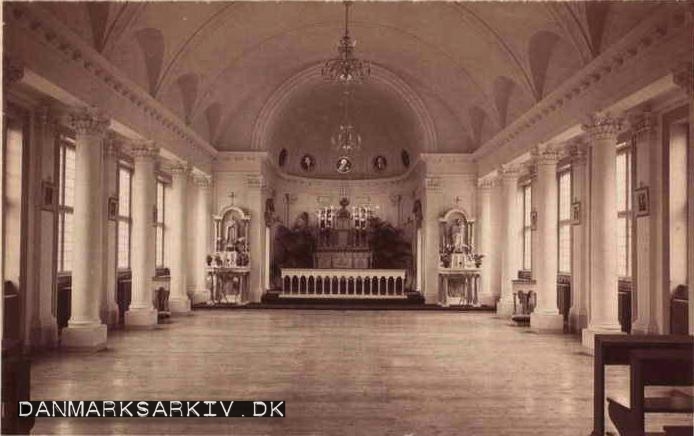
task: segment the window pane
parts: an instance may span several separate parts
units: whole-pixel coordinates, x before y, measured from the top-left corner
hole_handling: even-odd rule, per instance
[[[128,222],[121,219],[118,223],[118,234],[117,265],[119,269],[126,269],[130,267],[129,259],[130,235],[130,227]]]
[[[129,169],[120,166],[119,171],[119,178],[118,182],[119,192],[119,215],[123,217],[130,217],[130,185],[131,173]]]
[[[62,237],[63,251],[63,271],[72,271],[73,236],[72,238],[73,228],[73,218],[72,213],[65,212],[64,221],[64,227],[62,232],[63,238]]]
[[[163,229],[161,226],[157,226],[156,229],[156,266],[159,267],[163,266]]]
[[[157,222],[162,224],[163,220],[164,210],[164,184],[158,181],[157,186],[157,200],[156,204],[157,210]]]
[[[571,171],[565,171],[560,174],[559,179],[559,220],[566,220],[570,219],[570,214],[571,206],[570,208],[571,196]]]
[[[627,229],[627,217],[619,217],[617,224],[617,247],[618,251],[617,268],[619,276],[628,276],[627,263],[628,250]]]
[[[524,188],[524,226],[531,226],[531,219],[532,197],[532,192],[531,185],[526,185]]]
[[[524,240],[523,245],[524,243],[523,258],[523,269],[530,270],[532,266],[531,261],[531,256],[532,252],[531,247],[531,237],[532,233],[529,229],[525,229],[523,233],[524,235]]]
[[[63,264],[62,250],[63,242],[63,220],[61,215],[58,220],[58,246],[57,261],[58,271],[60,272],[64,271]]]
[[[571,224],[564,224],[559,227],[559,238],[558,242],[559,246],[559,263],[558,268],[560,272],[571,273],[571,234],[570,232],[571,228]]]
[[[626,199],[626,175],[626,154],[622,152],[617,154],[616,163],[616,192],[617,210],[620,211],[626,210],[627,206]]]
[[[74,206],[75,175],[75,150],[71,147],[65,147],[65,165],[64,172],[65,170],[64,187],[64,206],[70,207]]]

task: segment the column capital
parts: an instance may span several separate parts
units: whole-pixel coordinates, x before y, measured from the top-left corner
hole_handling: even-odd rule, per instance
[[[568,154],[572,164],[586,164],[589,151],[589,147],[583,139],[578,139],[571,142],[568,146]]]
[[[263,190],[266,186],[265,179],[262,175],[258,174],[250,174],[246,176],[246,185],[249,190]]]
[[[111,121],[93,109],[84,108],[70,114],[69,119],[70,124],[75,131],[79,134],[84,135],[101,136],[105,135]]]
[[[190,164],[186,161],[182,160],[175,160],[177,161],[170,162],[167,166],[167,171],[171,173],[173,177],[174,176],[178,176],[187,177],[191,174],[192,168]]]
[[[123,146],[123,140],[119,136],[112,132],[108,132],[106,136],[104,151],[106,156],[112,156],[117,157],[120,153]]]
[[[556,166],[559,159],[559,153],[554,145],[550,144],[547,144],[541,147],[539,146],[534,147],[531,151],[531,162],[538,166]]]
[[[428,192],[437,192],[440,190],[441,186],[441,179],[442,178],[433,176],[429,176],[425,177],[425,190]]]
[[[520,177],[521,173],[521,169],[520,165],[516,164],[502,164],[497,170],[497,172],[502,181],[516,181]]]
[[[582,125],[583,130],[594,140],[603,140],[611,138],[616,138],[617,134],[622,130],[623,124],[622,118],[614,117],[607,113],[595,113],[590,116],[589,122]]]
[[[684,89],[688,96],[694,96],[694,70],[692,62],[683,62],[674,69],[672,70],[673,78],[673,82],[678,86]]]
[[[19,60],[13,57],[7,56],[3,56],[3,86],[6,88],[21,80],[24,75],[24,67],[23,63]]]
[[[159,147],[152,141],[146,140],[134,142],[131,146],[131,154],[135,160],[151,160],[156,159],[159,155]]]
[[[657,126],[657,119],[655,115],[651,112],[644,111],[631,114],[628,121],[632,131],[633,137],[638,138],[647,135],[655,131],[655,129]]]
[[[53,128],[58,126],[63,114],[52,105],[50,104],[43,104],[36,110],[36,114],[38,119],[43,127],[49,127]]]
[[[500,177],[496,175],[489,175],[479,179],[477,184],[479,189],[483,191],[487,191],[499,186],[500,182]]]
[[[192,181],[201,189],[205,190],[210,188],[212,184],[212,178],[213,177],[198,173],[194,173],[192,177]]]

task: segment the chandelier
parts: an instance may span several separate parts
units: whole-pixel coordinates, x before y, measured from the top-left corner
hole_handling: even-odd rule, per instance
[[[322,68],[321,73],[322,77],[326,80],[340,82],[345,84],[358,83],[368,78],[370,74],[370,66],[368,62],[354,57],[354,49],[356,45],[356,40],[352,40],[349,33],[349,13],[350,1],[345,1],[345,31],[344,35],[341,39],[338,48],[338,56],[327,61]]]
[[[331,142],[335,148],[345,155],[348,155],[360,148],[362,140],[361,137],[357,131],[352,125],[349,116],[349,102],[351,95],[349,89],[345,88],[343,95],[343,118],[338,128],[331,138]]]

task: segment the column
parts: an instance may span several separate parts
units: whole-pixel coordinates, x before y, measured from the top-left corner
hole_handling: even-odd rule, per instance
[[[677,85],[686,93],[689,104],[689,114],[688,123],[689,127],[688,150],[688,170],[687,179],[688,190],[687,194],[688,212],[687,224],[688,234],[687,238],[688,250],[688,269],[687,273],[688,283],[688,333],[694,336],[694,79],[694,70],[692,62],[685,62],[677,67],[673,72],[673,81]],[[694,17],[694,11],[689,7],[688,16],[689,23]]]
[[[616,202],[616,143],[617,135],[621,128],[621,120],[602,115],[594,115],[589,124],[582,126],[588,135],[591,146],[591,174],[590,245],[590,310],[588,327],[582,331],[582,344],[593,350],[595,334],[619,334],[621,330],[618,320],[618,302],[616,252],[617,245],[616,234],[617,211]]]
[[[520,265],[521,229],[521,212],[522,208],[519,202],[518,187],[519,169],[514,166],[507,166],[498,170],[502,183],[503,203],[505,212],[500,221],[504,230],[502,243],[500,245],[502,250],[501,261],[501,295],[497,307],[497,316],[508,317],[512,315],[514,303],[512,289],[512,280],[516,279]]]
[[[558,240],[558,197],[557,168],[558,154],[550,145],[541,150],[536,150],[533,156],[536,164],[536,179],[533,188],[533,200],[537,200],[537,235],[533,249],[541,258],[539,262],[533,262],[534,277],[536,281],[537,297],[537,303],[530,319],[530,325],[533,330],[547,332],[556,332],[561,333],[563,329],[563,316],[559,313],[557,305]]]
[[[445,298],[441,298],[439,287],[443,285],[439,282],[440,244],[440,233],[439,214],[444,208],[441,190],[441,179],[437,177],[428,176],[425,178],[424,205],[423,233],[424,239],[422,268],[423,266],[423,291],[426,304],[435,304],[446,305]]]
[[[500,184],[496,177],[489,177],[478,181],[480,203],[479,236],[479,253],[483,255],[481,270],[481,288],[479,292],[479,304],[493,307],[500,294],[501,281],[500,266],[500,258],[501,254],[499,232],[499,215],[501,211],[495,197],[500,194]]]
[[[155,247],[154,210],[156,203],[156,185],[155,162],[160,150],[152,142],[142,141],[132,146],[132,154],[134,158],[134,167],[132,179],[132,191],[131,268],[132,273],[131,302],[128,310],[125,314],[125,324],[129,327],[141,327],[150,328],[157,324],[157,311],[153,305],[153,299],[152,278],[155,273],[154,263]]]
[[[266,189],[264,177],[260,174],[254,174],[246,176],[247,202],[247,207],[250,213],[251,220],[248,224],[248,243],[250,262],[250,271],[247,294],[244,302],[259,303],[265,291],[264,283],[265,259],[265,232],[266,226],[263,217],[264,213],[263,208],[263,190]]]
[[[212,217],[210,196],[211,192],[212,178],[206,175],[197,174],[193,177],[193,181],[197,188],[197,199],[195,209],[195,220],[196,226],[192,231],[196,233],[195,244],[195,248],[193,252],[195,259],[194,263],[195,285],[193,297],[193,304],[205,303],[211,300],[211,296],[210,291],[207,286],[206,257],[210,251],[210,233]]]
[[[184,162],[177,162],[170,169],[172,181],[167,210],[170,215],[170,234],[169,238],[170,250],[170,272],[171,278],[170,287],[169,308],[172,314],[190,314],[191,305],[186,290],[187,275],[186,270],[186,236],[188,179],[190,174],[190,166]]]
[[[651,259],[655,248],[651,236],[652,221],[649,216],[634,216],[635,238],[636,249],[633,267],[635,275],[632,290],[632,298],[636,298],[636,319],[632,327],[632,332],[636,334],[658,334],[658,329],[656,314],[656,289],[652,285],[654,278]],[[633,135],[635,162],[635,173],[634,187],[651,186],[650,163],[654,156],[650,155],[658,149],[656,129],[657,121],[654,115],[650,113],[644,112],[631,115],[630,123]]]
[[[116,300],[117,276],[117,217],[109,217],[108,204],[110,198],[117,199],[118,191],[118,164],[121,142],[114,134],[109,134],[106,140],[104,150],[104,197],[108,206],[104,208],[103,219],[104,224],[103,242],[104,246],[103,267],[103,296],[100,311],[102,321],[108,325],[116,325],[118,321],[118,308]]]
[[[581,139],[569,146],[569,153],[571,157],[572,175],[572,215],[573,222],[572,229],[572,265],[571,284],[572,304],[569,314],[569,322],[572,332],[579,332],[588,326],[590,255],[590,237],[588,220],[590,207],[590,181],[588,177],[588,156],[589,148]]]
[[[106,201],[103,197],[102,185],[103,181],[103,143],[108,121],[94,114],[85,111],[71,115],[70,120],[75,132],[76,160],[75,164],[76,172],[73,218],[73,257],[71,315],[67,328],[63,329],[61,339],[62,346],[71,349],[80,349],[98,350],[106,347],[107,329],[101,322],[99,313],[102,282],[103,250],[102,242],[103,220],[103,211]]]

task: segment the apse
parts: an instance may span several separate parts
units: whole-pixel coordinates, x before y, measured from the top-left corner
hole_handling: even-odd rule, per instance
[[[287,174],[303,177],[329,179],[367,179],[393,177],[406,173],[412,166],[423,148],[425,139],[419,118],[404,98],[388,85],[378,80],[371,80],[348,88],[349,96],[345,95],[346,89],[341,85],[315,77],[293,90],[278,107],[269,123],[265,144],[273,164]],[[346,116],[361,138],[360,148],[348,153],[335,145],[332,140]],[[350,161],[349,170],[345,171],[345,157]],[[347,111],[344,98],[348,98]]]

